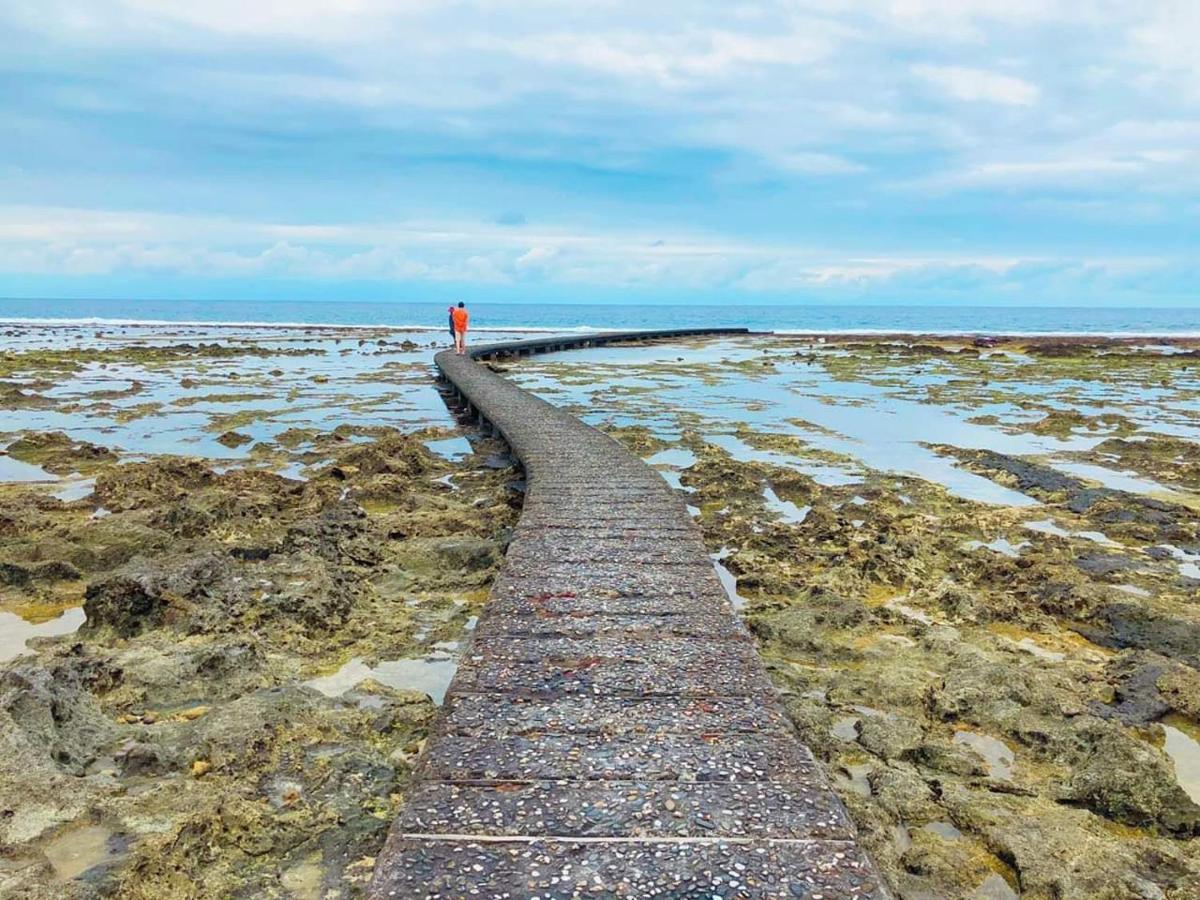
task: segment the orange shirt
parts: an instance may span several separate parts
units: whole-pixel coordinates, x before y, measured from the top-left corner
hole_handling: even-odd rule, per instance
[[[455,308],[452,313],[455,330],[463,332],[467,331],[469,316],[466,308]]]

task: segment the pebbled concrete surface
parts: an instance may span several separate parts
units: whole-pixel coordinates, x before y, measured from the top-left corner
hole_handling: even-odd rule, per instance
[[[436,365],[468,405],[507,441],[527,472],[526,500],[505,563],[447,696],[439,725],[419,763],[412,792],[376,863],[370,898],[641,898],[885,898],[888,893],[854,840],[854,827],[808,751],[794,736],[747,631],[736,618],[683,503],[659,475],[610,438],[476,363],[475,359],[638,339],[679,337],[703,331],[555,337],[477,348],[467,357],[439,353]]]

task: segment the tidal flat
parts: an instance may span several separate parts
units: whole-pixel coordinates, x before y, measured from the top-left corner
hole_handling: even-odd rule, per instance
[[[746,337],[681,345],[606,347],[508,362],[509,377],[608,432],[663,473],[697,520],[734,607],[751,628],[798,732],[825,766],[875,860],[901,898],[1194,898],[1200,896],[1200,427],[1200,341],[875,338]]]
[[[440,336],[424,331],[131,327],[8,328],[0,337],[0,447],[0,848],[0,895],[7,897],[350,897],[364,887],[455,665],[460,642],[470,633],[519,511],[519,476],[500,445],[459,427],[429,375]]]
[[[736,609],[753,631],[794,724],[831,776],[877,862],[901,898],[1200,898],[1200,341],[1024,340],[973,343],[959,338],[758,337],[598,348],[499,363],[510,378],[605,430],[663,473],[697,520]],[[350,897],[360,894],[494,574],[520,507],[520,476],[500,445],[459,426],[429,377],[441,334],[367,329],[96,326],[0,328],[0,895],[19,897]]]

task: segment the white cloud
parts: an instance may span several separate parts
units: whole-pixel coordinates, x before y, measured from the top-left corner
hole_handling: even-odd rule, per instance
[[[1037,86],[1017,77],[987,70],[963,66],[918,64],[910,69],[916,76],[933,85],[954,99],[965,101],[980,101],[1013,106],[1030,106],[1037,102],[1040,92]]]
[[[835,253],[812,246],[750,243],[685,232],[654,237],[645,233],[567,230],[530,233],[497,226],[444,223],[306,225],[235,222],[211,218],[49,208],[0,207],[0,270],[10,273],[91,276],[120,273],[168,273],[204,277],[306,278],[331,280],[448,281],[488,284],[533,281],[613,287],[727,289],[761,292],[797,290],[838,290],[853,286],[882,286],[899,279],[963,279],[999,283],[1018,270],[1041,267],[1120,274],[1153,270],[1159,262],[1138,258],[1056,259],[1038,255],[1021,256],[881,254],[868,256]]]

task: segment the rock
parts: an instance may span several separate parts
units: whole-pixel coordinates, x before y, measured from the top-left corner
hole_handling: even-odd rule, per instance
[[[132,509],[151,508],[186,497],[188,493],[211,484],[216,477],[208,466],[197,460],[164,458],[105,469],[97,476],[95,494],[101,505],[114,512]]]
[[[1083,572],[1094,577],[1102,577],[1136,568],[1137,564],[1135,560],[1125,556],[1098,552],[1081,554],[1076,560],[1075,564]]]
[[[16,664],[0,676],[0,712],[57,766],[69,774],[82,775],[88,766],[116,736],[116,727],[102,712],[85,684],[89,676],[86,663],[74,660],[67,660],[47,666],[31,663]]]
[[[885,760],[892,760],[905,757],[922,744],[924,733],[920,724],[906,717],[889,714],[887,715],[863,716],[859,722],[858,742],[871,753]]]
[[[940,798],[961,830],[981,835],[987,846],[1017,872],[1023,897],[1063,900],[1119,900],[1153,896],[1149,888],[1160,889],[1169,896],[1190,897],[1200,875],[1200,869],[1187,845],[1173,846],[1179,842],[1158,842],[1153,852],[1117,833],[1090,812],[1039,798],[975,790],[947,783]]]
[[[942,741],[929,741],[918,746],[908,754],[910,759],[918,765],[939,772],[943,772],[966,777],[983,776],[988,774],[978,755],[961,746]]]
[[[1093,720],[1080,726],[1078,733],[1091,749],[1089,754],[1074,765],[1068,782],[1060,793],[1060,798],[1082,804],[1102,815],[1122,823],[1137,826],[1157,824],[1169,831],[1184,835],[1200,835],[1200,806],[1191,801],[1176,781],[1172,769],[1163,754],[1148,744],[1128,735],[1120,725]]]
[[[24,566],[8,562],[0,562],[0,584],[12,587],[25,587],[31,584],[33,577],[29,569]]]
[[[873,795],[882,809],[896,822],[922,822],[936,820],[946,813],[937,805],[935,795],[925,780],[913,766],[908,764],[894,764],[890,766],[876,769],[869,778]]]
[[[366,476],[383,473],[413,476],[425,474],[436,466],[435,456],[418,440],[408,435],[392,434],[371,443],[357,445],[339,455],[337,465],[344,469],[350,467]]]
[[[1114,684],[1114,702],[1108,705],[1094,702],[1090,705],[1091,712],[1104,718],[1115,718],[1127,725],[1142,725],[1159,719],[1172,708],[1159,691],[1158,682],[1167,672],[1178,665],[1163,657],[1141,651],[1128,651],[1115,658],[1106,668],[1106,675]]]
[[[1188,666],[1176,665],[1159,676],[1156,685],[1164,701],[1173,709],[1194,719],[1200,720],[1200,673]]]
[[[134,578],[122,575],[117,575],[89,584],[85,593],[84,609],[86,617],[85,629],[109,627],[121,636],[128,637],[141,633],[145,629],[162,625],[170,602],[165,597],[151,590]]]
[[[1093,641],[1107,646],[1148,649],[1165,656],[1179,660],[1194,668],[1200,668],[1200,622],[1190,618],[1176,617],[1132,603],[1105,604],[1094,613],[1093,620],[1108,628],[1079,626],[1077,630]]]
[[[235,431],[226,431],[216,438],[217,442],[228,448],[235,448],[254,441],[252,437]]]
[[[50,560],[33,565],[30,570],[31,577],[37,581],[49,582],[58,581],[77,580],[83,577],[79,570],[69,562],[62,560]]]
[[[6,447],[6,453],[16,459],[40,466],[47,471],[59,475],[69,474],[93,468],[98,464],[113,462],[117,457],[111,450],[99,445],[77,440],[62,432],[27,432]]]

